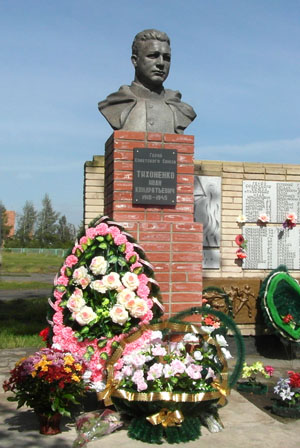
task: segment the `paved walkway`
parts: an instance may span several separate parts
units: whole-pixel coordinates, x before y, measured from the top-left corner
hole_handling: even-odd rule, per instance
[[[220,410],[220,415],[225,427],[223,431],[213,434],[209,433],[206,428],[202,428],[202,436],[196,441],[185,444],[185,448],[211,448],[219,446],[221,448],[300,448],[300,425],[299,419],[288,423],[281,423],[256,407],[238,393],[233,390],[229,398],[229,404]],[[74,424],[68,420],[63,420],[62,427],[62,433],[55,436],[43,436],[39,434],[37,421],[33,412],[24,408],[16,411],[16,404],[6,401],[8,393],[4,394],[1,386],[0,397],[0,448],[71,448],[76,435]],[[149,445],[129,439],[125,430],[121,430],[106,437],[88,444],[87,448],[115,448],[120,445],[124,448],[142,448],[151,447],[156,448],[162,445]],[[12,350],[0,350],[0,385],[6,377],[9,371],[20,357],[33,353],[34,349],[16,349]],[[300,360],[275,360],[252,355],[247,358],[247,362],[251,363],[259,359],[265,364],[270,364],[274,366],[278,376],[284,374],[288,370],[300,370]],[[162,447],[175,447],[166,443]],[[97,405],[95,401],[93,410]]]
[[[23,289],[10,290],[12,289],[0,289],[0,300],[8,300],[23,299],[38,298],[48,296],[50,296],[53,287],[51,286],[43,288]],[[11,282],[20,282],[24,283],[29,282],[43,282],[48,283],[52,285],[54,280],[55,274],[36,274],[12,275],[4,275],[0,274],[0,281]]]

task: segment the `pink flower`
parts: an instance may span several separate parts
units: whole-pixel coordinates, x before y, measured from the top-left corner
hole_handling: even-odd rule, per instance
[[[81,245],[80,244],[76,244],[73,248],[72,250],[72,254],[76,254],[75,253],[78,248],[82,253],[83,251],[83,249]]]
[[[55,289],[53,294],[55,298],[55,299],[60,300],[61,300],[66,291],[63,291],[63,292],[56,289]]]
[[[134,248],[133,244],[127,241],[126,244],[126,253],[131,252],[135,251],[134,250]]]
[[[96,231],[96,235],[100,235],[103,236],[107,234],[108,232],[108,225],[106,223],[102,223],[100,224],[95,227]]]
[[[149,381],[154,380],[161,377],[162,376],[163,368],[163,364],[159,363],[154,363],[150,368],[148,372],[147,379]]]
[[[130,271],[132,272],[137,268],[142,267],[142,264],[138,262],[136,262],[130,266]]]
[[[286,216],[286,220],[287,220],[295,224],[296,224],[297,220],[297,218],[296,214],[292,212],[293,213],[288,213]]]
[[[59,325],[59,324],[63,324],[63,316],[62,312],[56,312],[53,316],[53,320],[54,324]]]
[[[260,219],[258,220],[262,222],[260,223],[264,223],[264,224],[269,222],[269,216],[267,214],[263,213],[261,214],[260,214],[258,219]]]
[[[63,275],[59,276],[61,277],[58,277],[57,281],[57,285],[60,285],[67,286],[69,282],[69,278]]]
[[[143,284],[140,284],[137,290],[137,295],[142,298],[145,299],[147,298],[150,292],[150,290],[146,285],[142,283]]]
[[[139,259],[139,255],[134,251],[130,252],[126,252],[126,253],[125,257],[127,261],[129,261],[131,257],[135,256],[136,257],[136,261],[140,260]]]
[[[97,232],[95,228],[93,227],[89,228],[86,231],[86,236],[91,239],[94,239],[97,234]]]
[[[80,245],[87,244],[88,240],[89,239],[85,236],[84,236],[80,238]]]
[[[142,283],[146,285],[148,284],[149,280],[149,279],[143,272],[141,275],[140,273],[138,277],[140,282],[141,283]]]
[[[110,226],[112,227],[109,227],[108,231],[114,239],[117,235],[121,234],[120,233],[120,229],[119,228],[115,226]]]
[[[126,236],[120,233],[120,234],[115,237],[114,238],[114,243],[119,246],[120,245],[124,244],[128,241],[127,240]]]
[[[201,378],[202,377],[201,372],[203,368],[201,368],[203,367],[198,365],[192,364],[191,364],[186,368],[186,372],[191,378],[196,380]]]
[[[167,353],[165,348],[158,344],[154,346],[151,351],[153,356],[165,356],[166,354]]]
[[[78,258],[77,257],[73,255],[69,255],[66,259],[65,261],[65,265],[71,268],[74,265],[78,262]]]
[[[184,372],[185,370],[185,364],[181,361],[179,359],[175,359],[171,362],[171,366],[175,374],[179,373],[180,374]]]
[[[275,369],[271,366],[269,365],[268,365],[264,367],[266,373],[270,376],[274,375],[273,374]]]

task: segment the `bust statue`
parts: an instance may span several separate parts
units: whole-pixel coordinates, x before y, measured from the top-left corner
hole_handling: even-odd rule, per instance
[[[109,95],[105,100],[98,103],[99,110],[104,116],[114,130],[121,130],[149,132],[174,133],[182,134],[184,130],[195,118],[196,114],[191,106],[181,101],[181,92],[163,88],[163,84],[169,73],[171,58],[170,40],[166,33],[152,29],[141,31],[136,35],[133,42],[131,60],[135,70],[134,80],[130,86],[124,85],[116,92]]]

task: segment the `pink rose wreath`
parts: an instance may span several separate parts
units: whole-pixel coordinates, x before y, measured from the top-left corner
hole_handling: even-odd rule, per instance
[[[66,258],[54,282],[54,288],[49,303],[48,321],[52,329],[50,333],[50,343],[56,348],[78,354],[84,358],[88,364],[86,376],[91,388],[99,392],[105,387],[104,380],[105,376],[104,371],[105,363],[114,348],[130,333],[134,331],[140,326],[148,324],[163,314],[163,308],[160,302],[159,286],[155,280],[152,266],[145,257],[143,250],[121,226],[105,217],[101,217],[94,222],[78,240]]]

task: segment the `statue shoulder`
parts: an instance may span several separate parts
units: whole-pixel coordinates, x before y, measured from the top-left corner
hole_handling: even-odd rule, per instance
[[[128,115],[132,109],[135,105],[137,100],[136,96],[131,92],[130,86],[124,85],[119,88],[118,92],[111,93],[105,100],[98,102],[98,109],[104,116],[112,127],[114,129],[121,129]]]

